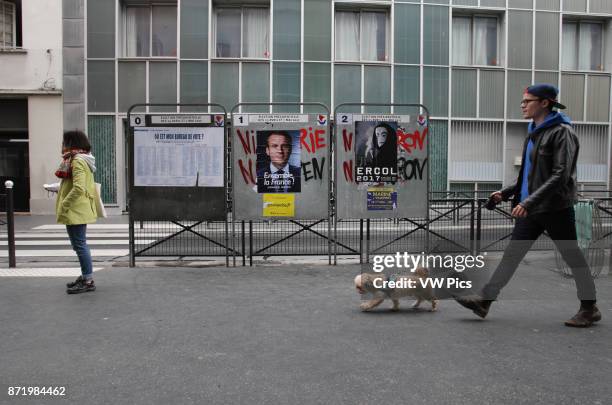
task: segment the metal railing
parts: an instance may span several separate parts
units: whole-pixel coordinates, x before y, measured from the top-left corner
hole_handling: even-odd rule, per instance
[[[253,257],[292,256],[327,256],[329,251],[329,242],[336,246],[337,256],[356,256],[367,263],[371,255],[388,254],[405,251],[412,252],[479,253],[487,251],[503,251],[508,245],[514,224],[509,203],[500,203],[493,212],[485,209],[486,198],[456,198],[461,194],[446,193],[446,198],[439,198],[441,193],[435,193],[430,200],[429,220],[416,218],[384,219],[348,219],[338,221],[336,238],[329,231],[327,218],[309,221],[282,220],[260,221],[236,221],[236,232],[229,246],[235,246],[235,256],[238,262],[253,264]],[[147,221],[135,228],[135,243],[140,256],[177,256],[181,257],[224,256],[224,221],[175,224],[171,222]],[[597,199],[593,205],[599,218],[601,231],[593,235],[593,243],[599,247],[612,245],[612,199]],[[555,248],[553,241],[545,234],[533,245],[532,250],[551,250]],[[178,230],[184,230],[180,236],[166,239],[165,235],[175,234]]]

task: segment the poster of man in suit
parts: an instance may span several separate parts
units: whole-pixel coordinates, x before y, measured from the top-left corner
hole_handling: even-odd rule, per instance
[[[301,191],[301,168],[299,134],[299,130],[269,130],[265,131],[257,131],[257,193],[297,193]]]

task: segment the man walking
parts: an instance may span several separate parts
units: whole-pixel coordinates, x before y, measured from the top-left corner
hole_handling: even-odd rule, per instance
[[[532,120],[528,128],[528,136],[524,143],[521,168],[516,183],[492,194],[493,202],[508,201],[512,196],[512,215],[516,220],[510,243],[493,275],[479,295],[456,298],[457,302],[484,318],[503,287],[509,282],[519,264],[537,238],[546,230],[571,270],[576,284],[578,297],[581,303],[578,313],[564,324],[573,327],[588,327],[602,318],[596,304],[595,286],[587,263],[576,241],[575,215],[573,206],[576,199],[576,166],[579,144],[568,117],[553,108],[565,109],[557,100],[558,91],[555,86],[548,84],[535,84],[525,90],[521,104],[523,118]]]

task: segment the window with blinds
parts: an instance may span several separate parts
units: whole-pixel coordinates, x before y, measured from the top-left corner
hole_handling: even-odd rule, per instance
[[[16,47],[16,7],[13,2],[3,1],[0,0],[0,49],[8,49]]]

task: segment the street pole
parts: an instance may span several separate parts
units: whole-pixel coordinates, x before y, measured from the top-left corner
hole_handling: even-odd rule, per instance
[[[9,268],[16,268],[15,240],[14,219],[13,190],[14,183],[8,179],[5,183],[6,193],[7,199],[6,203],[7,207],[7,218],[8,240]]]

